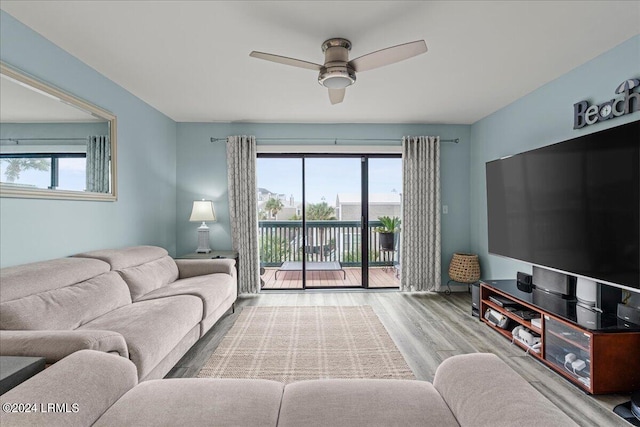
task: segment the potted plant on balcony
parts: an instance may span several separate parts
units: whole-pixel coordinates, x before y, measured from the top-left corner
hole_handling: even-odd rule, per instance
[[[394,250],[395,234],[400,231],[401,220],[397,217],[382,216],[377,218],[381,222],[381,226],[376,228],[376,231],[380,234],[379,241],[381,250],[392,251]]]

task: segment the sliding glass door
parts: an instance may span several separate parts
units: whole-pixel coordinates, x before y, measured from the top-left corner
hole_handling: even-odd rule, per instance
[[[304,236],[302,225],[303,188],[301,179],[302,175],[303,159],[292,157],[257,157],[257,190],[259,249],[262,289],[303,289],[302,270],[302,251]]]
[[[362,210],[360,196],[362,185],[362,159],[358,157],[305,157],[304,162],[304,181],[305,199],[304,208],[306,244],[305,249],[305,283],[307,288],[360,287],[364,285],[360,260],[362,252],[361,238],[362,222]]]
[[[296,154],[281,155],[261,154],[257,160],[257,185],[260,249],[263,289],[350,288],[365,287],[399,287],[399,254],[396,247],[385,251],[380,250],[379,216],[400,217],[401,158],[397,156]],[[393,241],[397,243],[400,238],[396,235]]]
[[[389,158],[376,157],[368,159],[367,175],[368,179],[367,197],[368,239],[369,243],[368,284],[370,288],[398,287],[401,269],[400,262],[400,245],[402,228],[400,221],[402,210],[402,161],[401,157]]]

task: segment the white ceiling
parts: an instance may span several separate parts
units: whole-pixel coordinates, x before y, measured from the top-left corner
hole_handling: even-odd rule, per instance
[[[309,1],[261,2],[181,1],[1,1],[0,7],[22,22],[179,123],[183,122],[223,122],[227,121],[345,123],[440,123],[471,124],[626,40],[640,32],[640,1],[442,1],[438,2],[362,1],[338,2]],[[250,51],[257,50],[322,63],[321,42],[332,37],[345,37],[353,43],[350,59],[397,44],[424,39],[430,51],[425,54],[397,64],[359,74],[356,84],[348,88],[344,103],[331,106],[325,89],[318,84],[316,72],[249,58]]]

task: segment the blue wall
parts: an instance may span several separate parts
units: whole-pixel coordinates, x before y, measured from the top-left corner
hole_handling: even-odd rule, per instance
[[[485,163],[491,160],[548,145],[640,119],[640,112],[602,122],[577,130],[573,130],[573,104],[583,100],[599,104],[616,97],[615,88],[626,79],[640,77],[640,36],[636,36],[538,89],[508,106],[472,125],[471,130],[471,190],[470,199],[473,210],[471,217],[471,249],[480,255],[483,279],[514,279],[517,271],[531,272],[531,265],[488,254]]]
[[[196,228],[198,224],[188,222],[193,200],[204,198],[213,200],[218,221],[210,225],[211,245],[213,249],[231,249],[227,186],[226,147],[224,143],[210,143],[210,137],[225,137],[229,135],[254,135],[259,138],[348,138],[397,139],[399,147],[402,135],[438,135],[445,139],[460,138],[460,144],[443,143],[441,151],[441,170],[442,204],[449,206],[449,213],[442,216],[442,263],[443,279],[446,283],[449,262],[452,254],[457,251],[468,251],[470,247],[469,202],[469,135],[470,127],[463,125],[357,124],[271,124],[237,123],[230,124],[177,123],[177,254],[193,252],[197,244]]]
[[[0,11],[0,60],[114,113],[118,119],[118,202],[67,201],[0,198],[0,266],[7,266],[69,255],[82,251],[139,244],[153,244],[165,247],[171,252],[175,253],[176,219],[176,123],[91,68],[30,29],[3,11]]]

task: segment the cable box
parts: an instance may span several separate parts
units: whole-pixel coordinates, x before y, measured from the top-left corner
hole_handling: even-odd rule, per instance
[[[489,295],[489,300],[495,304],[501,307],[512,307],[519,306],[519,304],[507,298],[497,295],[491,295],[490,297]]]

